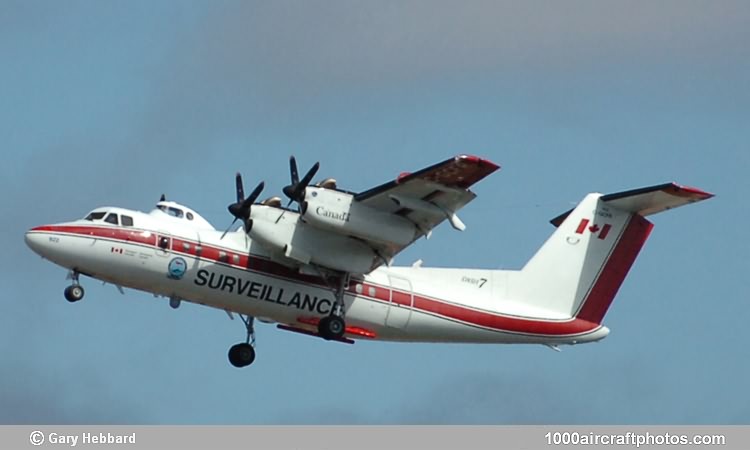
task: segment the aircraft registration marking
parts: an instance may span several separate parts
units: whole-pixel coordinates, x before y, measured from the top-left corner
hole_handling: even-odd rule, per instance
[[[461,280],[462,282],[474,285],[481,289],[488,280],[485,278],[477,278],[465,276],[463,276]]]

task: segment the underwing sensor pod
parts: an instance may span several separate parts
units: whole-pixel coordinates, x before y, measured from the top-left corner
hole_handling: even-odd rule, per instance
[[[393,257],[446,220],[456,231],[467,229],[456,213],[477,196],[469,188],[500,168],[489,160],[462,154],[413,173],[403,173],[391,181],[358,193],[338,189],[332,178],[311,185],[320,165],[315,163],[300,179],[295,158],[289,158],[291,183],[283,188],[286,207],[277,196],[258,202],[265,185],[261,181],[246,198],[240,173],[235,176],[235,201],[227,207],[234,220],[224,232],[216,229],[195,211],[163,197],[150,214],[117,207],[97,208],[82,219],[34,227],[25,234],[26,243],[35,253],[68,270],[72,282],[63,293],[72,304],[84,298],[81,275],[112,283],[122,292],[126,287],[166,297],[174,309],[187,302],[224,310],[232,319],[238,314],[245,327],[245,340],[229,348],[229,363],[244,368],[255,360],[255,318],[284,330],[350,344],[359,339],[409,342],[522,343],[557,347],[601,340],[610,332],[603,322],[608,309],[653,227],[647,216],[713,197],[702,190],[669,183],[609,194],[588,193],[575,208],[551,220],[556,229],[522,268],[515,270],[461,268],[393,267]]]

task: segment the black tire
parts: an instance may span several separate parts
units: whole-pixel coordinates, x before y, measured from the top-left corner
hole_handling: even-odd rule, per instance
[[[228,353],[228,357],[231,364],[235,367],[241,368],[252,364],[256,356],[254,348],[249,343],[240,343],[231,347]]]
[[[318,331],[321,337],[327,340],[337,340],[343,338],[345,331],[345,323],[342,318],[335,316],[328,316],[321,319],[318,325]]]
[[[72,303],[76,302],[80,300],[84,297],[85,292],[81,285],[72,285],[67,287],[64,291],[64,295],[67,301]]]

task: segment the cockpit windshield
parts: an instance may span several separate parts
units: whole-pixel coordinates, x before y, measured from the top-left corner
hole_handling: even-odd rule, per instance
[[[94,221],[95,220],[101,220],[106,214],[106,212],[100,212],[94,211],[87,215],[84,220]]]
[[[173,217],[182,218],[184,214],[183,210],[174,207],[161,204],[157,204],[157,208],[169,215]]]

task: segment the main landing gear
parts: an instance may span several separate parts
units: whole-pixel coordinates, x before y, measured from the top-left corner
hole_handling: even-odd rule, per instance
[[[339,277],[339,285],[334,289],[335,295],[335,302],[329,316],[322,318],[318,324],[318,332],[321,337],[327,340],[338,340],[344,337],[346,327],[344,317],[345,311],[344,296],[346,288],[349,283],[349,273],[342,273]]]
[[[245,325],[247,333],[246,341],[243,343],[239,343],[231,347],[228,353],[229,360],[232,365],[238,368],[244,367],[252,364],[255,359],[255,351],[254,347],[255,343],[254,324],[254,317],[239,315]]]
[[[79,283],[79,273],[76,271],[71,271],[69,276],[72,281],[71,285],[65,288],[64,295],[67,301],[72,303],[76,302],[80,300],[84,297],[85,292],[83,288]]]

